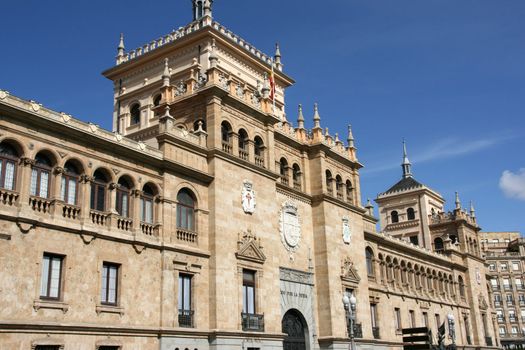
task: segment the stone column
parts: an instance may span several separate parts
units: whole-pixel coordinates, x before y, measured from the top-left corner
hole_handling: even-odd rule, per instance
[[[132,207],[131,216],[133,223],[133,231],[134,235],[140,235],[141,233],[141,229],[140,206],[140,199],[142,192],[143,191],[137,190],[133,190],[130,194],[130,200],[132,197],[132,201],[131,206]],[[152,221],[155,222],[155,220]]]
[[[16,188],[19,194],[19,198],[18,202],[19,212],[23,212],[30,209],[28,206],[30,194],[31,170],[32,167],[35,163],[34,159],[26,158],[20,158],[20,165],[17,169],[19,172],[17,179]]]

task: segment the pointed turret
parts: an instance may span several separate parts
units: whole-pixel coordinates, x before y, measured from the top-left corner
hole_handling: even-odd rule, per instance
[[[470,201],[470,214],[471,218],[475,219],[476,218],[474,205],[472,201]]]
[[[211,68],[216,68],[218,61],[218,57],[216,51],[216,41],[217,40],[213,39],[212,40],[209,59]]]
[[[348,147],[351,148],[355,148],[354,141],[353,133],[352,132],[352,128],[350,124],[348,126],[348,139],[347,137]]]
[[[163,83],[163,87],[168,87],[170,84],[170,76],[169,63],[169,59],[167,58],[165,58],[164,70],[162,76]]]
[[[281,59],[281,55],[280,48],[278,43],[276,43],[276,48],[274,57],[274,61],[277,69],[280,71],[282,71],[282,67],[283,67]]]
[[[373,216],[374,214],[374,207],[371,202],[370,198],[368,198],[367,201],[365,208],[365,210],[366,208],[369,216]]]
[[[120,64],[121,61],[125,53],[124,36],[122,32],[120,35],[120,37],[119,44],[117,50],[116,64]]]
[[[461,204],[459,196],[459,193],[457,192],[455,192],[455,209],[457,210],[461,210]]]
[[[303,105],[299,104],[298,109],[298,118],[297,120],[298,124],[298,128],[303,129],[304,129],[304,118],[303,113],[302,106]]]
[[[403,160],[402,164],[403,174],[403,178],[407,178],[412,177],[411,168],[411,164],[409,160],[408,159],[407,153],[406,144],[405,140],[403,140]]]
[[[314,106],[314,114],[313,118],[314,124],[314,129],[318,129],[321,128],[320,125],[320,120],[321,120],[318,109],[318,103],[315,103]]]

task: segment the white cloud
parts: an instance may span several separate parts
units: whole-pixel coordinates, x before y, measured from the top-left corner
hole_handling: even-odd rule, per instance
[[[525,200],[525,168],[521,168],[516,174],[508,170],[505,170],[500,178],[499,185],[502,190],[507,197],[520,199],[521,200]]]

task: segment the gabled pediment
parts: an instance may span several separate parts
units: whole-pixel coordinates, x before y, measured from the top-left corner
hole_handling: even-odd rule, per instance
[[[341,271],[341,279],[344,281],[358,284],[360,280],[357,270],[354,265],[350,258],[346,257],[342,262]]]
[[[238,242],[238,250],[235,254],[237,259],[250,261],[262,264],[265,262],[266,258],[262,250],[262,246],[260,242],[255,235],[248,231],[249,232],[243,233]]]

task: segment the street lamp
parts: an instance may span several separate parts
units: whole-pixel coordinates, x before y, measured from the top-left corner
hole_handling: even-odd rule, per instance
[[[354,339],[354,330],[355,316],[356,304],[357,300],[353,294],[349,297],[345,293],[342,300],[344,305],[347,321],[349,325],[350,350],[356,350]]]
[[[453,314],[451,313],[450,312],[447,316],[448,321],[449,335],[452,341],[452,347],[455,348],[455,318]]]

